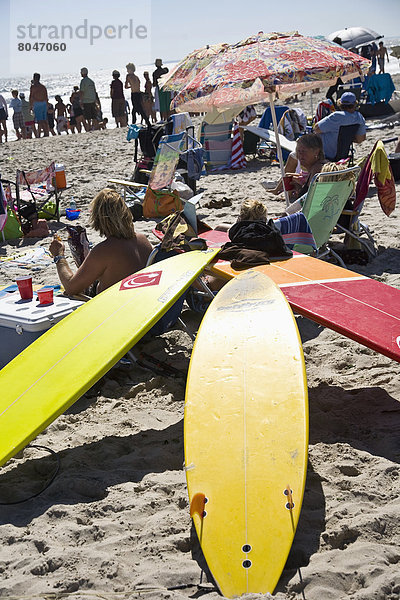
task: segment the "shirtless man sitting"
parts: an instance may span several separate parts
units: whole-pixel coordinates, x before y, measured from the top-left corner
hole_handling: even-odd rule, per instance
[[[145,235],[135,232],[132,214],[123,200],[115,190],[104,188],[94,199],[91,204],[90,225],[106,239],[93,248],[77,271],[73,273],[64,255],[64,245],[60,240],[54,239],[51,243],[49,248],[57,268],[58,275],[67,295],[73,295],[80,294],[98,280],[96,293],[99,293],[128,276],[144,268],[152,250],[152,246]]]

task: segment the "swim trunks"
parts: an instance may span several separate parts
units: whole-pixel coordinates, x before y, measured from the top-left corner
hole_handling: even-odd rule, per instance
[[[13,118],[14,129],[23,128],[25,125],[23,117],[22,112],[14,112],[13,117]]]
[[[43,101],[39,102],[34,102],[33,109],[36,123],[37,122],[42,121],[46,121],[47,119],[47,103],[46,101]]]
[[[91,103],[84,103],[83,106],[83,114],[86,119],[96,119],[97,115],[95,106],[95,102]]]

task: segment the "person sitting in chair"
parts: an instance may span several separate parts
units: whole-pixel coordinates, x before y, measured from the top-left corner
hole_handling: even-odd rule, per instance
[[[144,268],[153,247],[145,235],[135,232],[132,214],[119,194],[114,190],[105,187],[94,199],[91,204],[90,225],[106,239],[93,248],[77,271],[73,273],[64,255],[64,245],[60,240],[55,238],[51,243],[49,249],[56,265],[59,278],[67,295],[74,295],[82,293],[97,281],[96,293],[99,293],[128,276]]]
[[[337,153],[339,131],[342,126],[358,125],[357,131],[353,139],[353,142],[360,143],[366,139],[366,125],[364,117],[357,111],[357,100],[355,94],[351,92],[344,92],[338,102],[340,110],[334,112],[324,118],[314,125],[314,132],[321,135],[325,157],[329,160],[335,160]]]
[[[303,135],[297,139],[296,151],[289,155],[285,168],[286,177],[285,182],[286,189],[289,191],[289,198],[293,202],[306,193],[314,175],[321,171],[322,167],[326,161],[324,155],[321,138],[317,135],[312,133]],[[283,190],[283,184],[281,178],[275,188],[270,190],[272,194],[279,195]]]

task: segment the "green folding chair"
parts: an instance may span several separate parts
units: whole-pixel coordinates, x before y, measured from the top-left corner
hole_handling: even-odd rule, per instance
[[[306,217],[311,228],[318,249],[316,254],[310,246],[296,244],[293,249],[304,254],[313,254],[318,258],[324,258],[329,256],[333,256],[341,266],[346,267],[345,263],[337,253],[329,247],[328,241],[337,223],[346,203],[354,192],[355,188],[355,182],[360,171],[360,167],[356,166],[345,170],[315,174],[302,207],[302,211]],[[349,173],[354,173],[354,179],[341,180]]]

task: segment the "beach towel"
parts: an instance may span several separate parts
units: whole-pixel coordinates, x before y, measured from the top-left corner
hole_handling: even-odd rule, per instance
[[[205,147],[207,154],[207,165],[210,170],[221,170],[229,168],[230,166],[232,151],[232,139],[228,139],[224,141],[210,140],[205,141]]]
[[[390,73],[384,73],[382,74],[375,74],[369,77],[367,77],[364,83],[364,88],[368,94],[368,101],[373,105],[382,101],[388,103],[390,100],[395,89]]]
[[[191,148],[181,155],[181,159],[187,163],[187,170],[188,178],[198,181],[201,175],[206,173],[205,172],[204,166],[205,150],[200,147],[198,148]]]
[[[278,132],[283,135],[288,139],[292,141],[296,140],[301,134],[305,132],[306,126],[300,117],[300,115],[297,110],[293,109],[288,109],[282,116],[279,122],[278,127]]]
[[[301,211],[293,214],[274,220],[274,225],[280,232],[287,246],[290,248],[295,244],[303,244],[312,246],[316,251],[317,248],[313,234],[307,219]]]
[[[218,170],[222,168],[228,168],[231,157],[231,147],[232,143],[231,134],[233,122],[232,121],[215,124],[209,124],[203,121],[201,125],[200,138],[200,143],[206,150],[205,160],[207,163],[207,168],[211,170],[214,166]]]
[[[314,118],[314,123],[318,122],[322,119],[327,116],[331,113],[335,111],[335,107],[333,101],[329,99],[325,99],[325,100],[320,101],[317,106],[316,111]]]
[[[48,250],[43,247],[39,247],[28,251],[28,252],[16,256],[8,257],[0,257],[1,265],[3,267],[15,267],[15,266],[36,271],[48,266],[52,263],[52,259]]]
[[[239,130],[239,126],[237,122],[238,121],[234,121],[233,128],[232,150],[231,159],[231,163],[230,165],[232,169],[242,169],[246,167],[246,161],[243,149],[243,145]]]
[[[255,108],[254,105],[250,105],[245,107],[245,109],[240,112],[237,118],[239,125],[243,126],[248,124],[254,120],[257,116],[257,113]]]
[[[171,119],[173,123],[173,128],[172,133],[177,134],[183,131],[186,131],[187,128],[193,126],[189,113],[185,112],[183,113],[179,113],[171,115]]]
[[[356,188],[356,199],[354,203],[354,209],[357,210],[359,206],[363,203],[367,195],[370,183],[373,177],[377,189],[379,202],[384,213],[388,216],[393,212],[396,202],[396,195],[395,182],[388,157],[382,141],[378,140],[375,144],[359,176]]]

